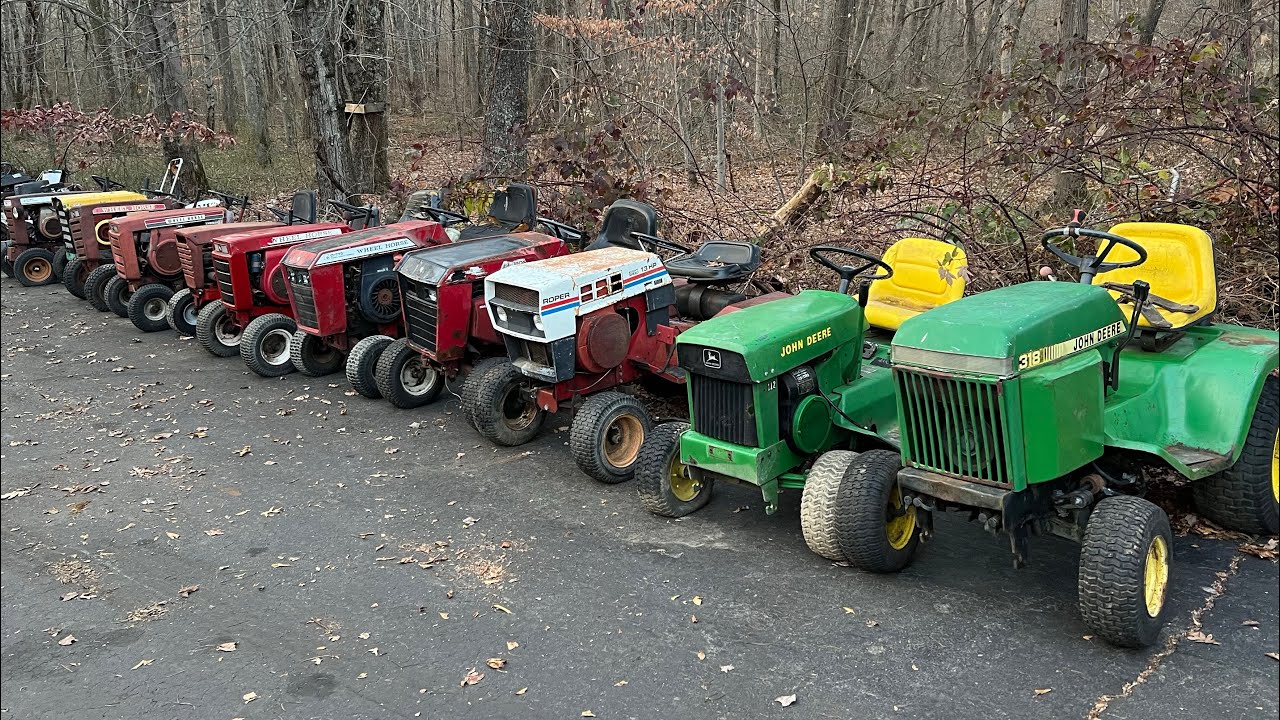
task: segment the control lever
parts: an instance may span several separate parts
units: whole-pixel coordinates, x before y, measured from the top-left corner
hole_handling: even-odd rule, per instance
[[[1138,323],[1141,312],[1150,295],[1150,284],[1142,280],[1135,280],[1132,284],[1132,295],[1134,303],[1134,307],[1130,320],[1128,331],[1123,341],[1116,346],[1110,363],[1107,369],[1108,373],[1107,384],[1113,391],[1118,389],[1119,375],[1119,365],[1120,353],[1132,340],[1136,334],[1138,327]]]

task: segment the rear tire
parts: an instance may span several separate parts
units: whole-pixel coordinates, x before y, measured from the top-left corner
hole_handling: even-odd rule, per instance
[[[831,450],[821,455],[813,464],[806,478],[801,497],[800,512],[802,535],[806,544],[813,553],[834,562],[845,562],[845,557],[841,551],[836,531],[835,512],[839,487],[845,471],[858,454],[848,450]]]
[[[344,360],[343,353],[325,343],[321,337],[299,330],[293,334],[290,345],[290,358],[295,368],[304,375],[318,377],[329,375],[343,368]]]
[[[84,286],[85,298],[97,311],[106,312],[110,310],[105,294],[106,287],[110,280],[117,277],[115,266],[111,264],[103,264],[95,268],[88,274]]]
[[[255,318],[245,326],[239,345],[239,352],[243,361],[250,370],[262,377],[279,377],[295,371],[290,352],[291,341],[296,329],[296,322],[287,316],[279,313],[272,313]]]
[[[117,315],[123,318],[129,318],[129,302],[133,295],[133,291],[129,289],[128,283],[121,276],[117,275],[108,280],[103,290],[103,295],[109,309]]]
[[[52,253],[42,248],[29,248],[18,255],[14,262],[14,269],[16,277],[23,286],[30,287],[46,286],[58,280],[53,265],[54,258]]]
[[[169,327],[184,337],[194,337],[196,332],[195,324],[198,317],[198,311],[195,306],[194,295],[190,288],[182,288],[173,294],[168,301],[168,308],[166,316],[166,321]]]
[[[140,288],[130,296],[127,306],[129,320],[141,331],[148,333],[157,332],[168,328],[168,302],[175,292],[170,287],[158,284],[148,284]]]
[[[14,266],[8,257],[8,252],[9,244],[7,239],[0,242],[0,269],[6,277],[15,278]],[[4,228],[3,222],[0,222],[0,228]],[[7,229],[5,229],[5,235],[7,238]]]
[[[209,302],[198,311],[195,326],[195,336],[200,345],[211,354],[220,357],[231,357],[239,354],[245,330],[237,326],[232,316],[227,310],[226,305],[219,300]]]
[[[64,271],[70,259],[64,249],[59,248],[52,251],[53,255],[52,263],[52,267],[54,274],[59,282],[62,280]]]
[[[479,367],[468,376],[462,389],[462,405],[464,414],[480,434],[494,443],[503,446],[517,446],[528,442],[538,435],[548,413],[521,395],[526,378],[508,359]]]
[[[652,514],[672,518],[682,517],[703,508],[710,500],[714,490],[714,481],[710,478],[699,480],[690,476],[687,466],[680,462],[679,438],[690,426],[684,422],[668,422],[657,425],[649,434],[641,448],[635,464],[636,489],[642,506]]]
[[[1268,377],[1265,381],[1241,454],[1233,466],[1217,474],[1191,483],[1196,504],[1201,513],[1223,527],[1244,533],[1274,535],[1280,532],[1280,433],[1280,384],[1275,377]]]
[[[588,397],[576,413],[571,425],[570,440],[571,452],[579,468],[586,474],[602,483],[615,484],[633,479],[635,464],[646,437],[652,431],[652,421],[645,407],[635,397],[616,391],[604,391]]]
[[[409,345],[408,339],[401,338],[389,343],[381,353],[374,370],[374,377],[379,395],[398,408],[409,409],[420,407],[430,403],[438,398],[445,386],[445,376],[426,357]]]
[[[1132,496],[1106,497],[1096,505],[1088,521],[1080,554],[1078,580],[1078,604],[1080,614],[1085,623],[1106,641],[1122,647],[1143,647],[1155,642],[1163,625],[1172,545],[1172,536],[1167,516],[1159,507],[1144,499]]]
[[[850,462],[840,480],[835,506],[835,529],[841,555],[851,566],[867,571],[881,573],[897,572],[910,564],[918,547],[920,524],[916,516],[916,507],[902,507],[902,497],[897,478],[900,456],[896,451],[872,450],[860,454]]]
[[[376,377],[376,369],[385,349],[394,342],[394,338],[386,335],[374,335],[358,341],[346,358],[345,373],[349,383],[362,396],[372,399],[378,399],[382,397]]]
[[[78,257],[70,258],[62,272],[62,281],[67,290],[74,296],[82,300],[86,298],[85,284],[89,274],[87,267],[83,260]]]

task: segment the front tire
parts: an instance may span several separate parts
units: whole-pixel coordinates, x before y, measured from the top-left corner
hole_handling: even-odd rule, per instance
[[[194,337],[196,333],[196,322],[198,318],[198,311],[195,305],[193,290],[187,288],[183,288],[174,293],[168,302],[168,310],[166,316],[166,321],[169,327],[184,337]]]
[[[1245,533],[1273,535],[1280,533],[1280,390],[1280,381],[1269,376],[1265,381],[1241,454],[1233,466],[1215,475],[1191,483],[1196,503],[1201,513],[1223,527]]]
[[[517,446],[529,442],[537,435],[545,421],[547,413],[525,397],[523,392],[526,379],[508,359],[476,368],[465,381],[462,393],[463,413],[480,434],[494,443],[503,446]]]
[[[72,295],[82,300],[86,298],[85,284],[89,274],[87,267],[83,260],[77,256],[69,259],[61,274],[63,285]]]
[[[296,329],[296,322],[291,318],[278,312],[257,317],[246,325],[239,343],[239,352],[243,361],[250,370],[262,377],[279,377],[296,371],[290,353],[291,342]]]
[[[821,455],[813,464],[806,478],[802,492],[800,510],[802,537],[812,552],[834,562],[844,562],[845,558],[840,548],[836,530],[835,514],[840,483],[848,467],[857,456],[856,452],[844,450],[831,450]]]
[[[841,554],[851,566],[871,572],[888,573],[899,571],[911,563],[918,546],[920,526],[916,518],[917,508],[904,505],[897,477],[899,467],[899,453],[883,450],[872,450],[858,455],[848,466],[841,478],[836,498],[835,529]]]
[[[417,408],[437,400],[445,385],[444,375],[422,354],[410,346],[407,339],[402,338],[389,343],[377,360],[374,377],[378,394],[398,408],[405,409]]]
[[[703,508],[710,500],[714,490],[714,482],[711,478],[701,479],[693,478],[687,466],[680,461],[679,438],[688,429],[690,424],[683,422],[668,422],[657,425],[649,434],[641,448],[635,464],[636,489],[642,506],[651,513],[668,518],[682,517]]]
[[[333,373],[343,368],[344,354],[325,343],[322,338],[298,329],[293,335],[290,344],[290,358],[295,368],[303,374],[312,377],[322,377]]]
[[[207,352],[219,357],[232,357],[240,353],[244,329],[237,325],[234,318],[227,310],[226,305],[219,300],[209,301],[196,315],[195,334],[197,341]]]
[[[52,268],[57,281],[61,281],[66,267],[70,259],[64,249],[59,248],[53,251]]]
[[[367,398],[376,399],[383,397],[376,379],[376,369],[385,349],[395,340],[388,335],[374,335],[358,341],[347,357],[345,367],[346,378],[353,388],[361,395]]]
[[[110,310],[105,293],[107,284],[118,275],[114,264],[103,264],[93,269],[88,275],[84,284],[85,298],[95,309],[101,312],[106,312]]]
[[[133,294],[124,278],[118,275],[108,280],[103,290],[103,295],[109,310],[123,318],[129,318],[129,304]]]
[[[8,250],[9,244],[7,240],[0,241],[0,269],[6,277],[15,278],[15,273],[13,264],[8,257]],[[0,227],[3,227],[3,223],[0,223]],[[7,230],[6,235],[7,238]]]
[[[169,328],[169,323],[167,319],[169,310],[168,303],[174,292],[170,287],[157,284],[148,284],[138,289],[129,299],[127,307],[129,320],[141,331],[148,333],[156,332]]]
[[[1097,504],[1088,520],[1080,555],[1078,579],[1078,604],[1080,614],[1085,623],[1107,642],[1123,647],[1142,647],[1154,643],[1162,627],[1172,547],[1172,536],[1167,516],[1159,507],[1144,499],[1132,496],[1106,497]]]
[[[651,432],[652,424],[649,414],[642,404],[632,396],[616,391],[606,391],[589,396],[578,410],[571,425],[570,440],[571,452],[579,468],[586,474],[602,483],[615,484],[632,479],[634,475],[634,465],[647,435]]]
[[[18,255],[14,262],[14,270],[16,277],[23,286],[30,287],[35,287],[47,285],[57,281],[53,263],[54,259],[53,254],[44,248],[29,248]]]

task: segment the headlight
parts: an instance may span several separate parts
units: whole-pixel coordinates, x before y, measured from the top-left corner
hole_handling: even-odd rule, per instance
[[[508,318],[505,309],[501,306],[495,306],[495,312],[498,318],[502,322],[507,322]]]
[[[437,292],[434,290],[428,290],[427,295],[427,301],[434,303],[437,301]]]
[[[224,243],[214,243],[214,251],[222,254],[228,253],[228,246]]]
[[[533,315],[533,321],[534,327],[541,332],[545,332],[542,316],[540,315]]]
[[[80,217],[80,211],[78,210],[72,210],[70,214],[71,218],[75,219]]]
[[[12,201],[8,199],[7,199],[3,201],[3,206],[6,208],[10,208],[14,205],[12,205]]]

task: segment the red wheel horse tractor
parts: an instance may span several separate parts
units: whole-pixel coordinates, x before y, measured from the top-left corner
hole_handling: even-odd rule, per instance
[[[64,172],[60,170],[47,171],[38,179],[21,174],[4,176],[3,193],[4,222],[0,227],[0,265],[5,275],[16,278],[25,286],[39,286],[59,281],[68,258],[63,246],[61,226],[52,205],[54,197],[83,193],[78,186],[70,186],[63,183]]]
[[[690,327],[721,312],[786,297],[782,292],[752,298],[723,286],[745,284],[761,262],[758,245],[714,240],[693,251],[642,229],[657,227],[656,211],[646,204],[619,200],[605,217],[603,235],[584,253],[503,268],[486,279],[485,296],[493,324],[504,340],[509,360],[482,365],[465,380],[462,395],[464,413],[480,433],[498,445],[517,446],[536,437],[548,412],[555,412],[563,405],[577,405],[569,443],[578,467],[600,482],[615,483],[630,479],[640,446],[651,427],[650,415],[637,399],[614,389],[646,378],[683,385],[685,377],[675,358],[675,337]],[[637,243],[682,253],[666,263],[654,253],[625,246]],[[628,222],[611,216],[625,212]],[[610,234],[612,222],[622,227]]]

